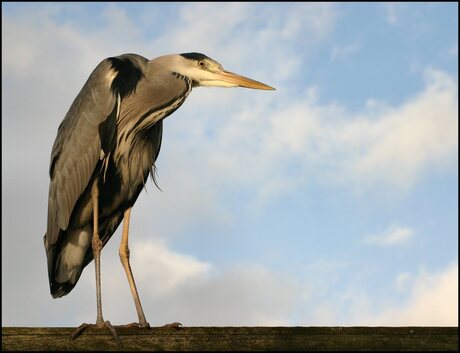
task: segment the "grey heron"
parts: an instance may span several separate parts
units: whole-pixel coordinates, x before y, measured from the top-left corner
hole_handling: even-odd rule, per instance
[[[242,87],[265,90],[274,90],[270,86],[225,70],[218,62],[199,52],[163,56],[150,60],[135,54],[125,54],[103,60],[94,70],[75,99],[60,125],[51,153],[47,229],[44,239],[47,261],[50,290],[53,298],[59,298],[69,293],[77,283],[84,268],[95,259],[97,315],[95,326],[107,326],[118,340],[116,333],[109,321],[103,321],[101,293],[100,252],[124,219],[119,255],[127,277],[139,319],[138,326],[143,327],[149,326],[144,314],[134,280],[129,260],[128,236],[131,210],[150,174],[154,180],[155,163],[160,150],[163,129],[162,120],[171,114],[182,105],[194,87],[204,86],[227,87]],[[76,334],[89,325],[82,324]]]

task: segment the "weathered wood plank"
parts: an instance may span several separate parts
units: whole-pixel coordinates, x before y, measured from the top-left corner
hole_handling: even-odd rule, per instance
[[[187,351],[207,351],[214,350],[227,351],[231,350],[252,351],[326,351],[337,350],[360,351],[458,351],[458,327],[453,327],[186,327],[180,330],[163,327],[149,328],[117,328],[121,341],[121,346],[118,346],[107,329],[89,328],[80,336],[74,340],[68,340],[75,328],[4,327],[2,331],[2,351],[69,351],[127,350],[136,351],[168,350]]]

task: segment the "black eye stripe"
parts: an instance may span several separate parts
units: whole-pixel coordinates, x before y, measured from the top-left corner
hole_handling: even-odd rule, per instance
[[[195,52],[193,53],[187,53],[179,54],[183,57],[187,59],[192,60],[202,61],[209,58],[205,55],[200,53],[195,53]]]

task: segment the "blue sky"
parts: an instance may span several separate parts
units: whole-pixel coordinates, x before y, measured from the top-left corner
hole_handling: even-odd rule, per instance
[[[45,232],[49,157],[58,125],[93,68],[104,58],[132,51],[149,58],[171,53],[199,51],[218,61],[227,69],[275,86],[275,92],[197,87],[179,110],[166,120],[158,166],[160,193],[151,182],[134,207],[131,224],[131,258],[146,316],[153,326],[180,320],[185,325],[458,325],[458,5],[453,3],[372,3],[368,4],[252,3],[88,3],[54,4],[2,3],[2,285],[2,323],[11,326],[73,326],[96,319],[93,265],[87,266],[76,288],[66,297],[55,301],[49,294],[42,237]],[[103,251],[102,268],[104,315],[115,324],[134,321],[136,314],[118,257],[119,230]]]

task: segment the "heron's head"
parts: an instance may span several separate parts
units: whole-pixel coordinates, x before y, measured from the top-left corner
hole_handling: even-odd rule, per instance
[[[274,90],[274,88],[262,83],[240,75],[224,70],[222,66],[219,63],[203,54],[199,53],[183,53],[185,54],[173,55],[174,71],[188,77],[195,82],[199,86],[224,87],[242,87],[265,90]]]

